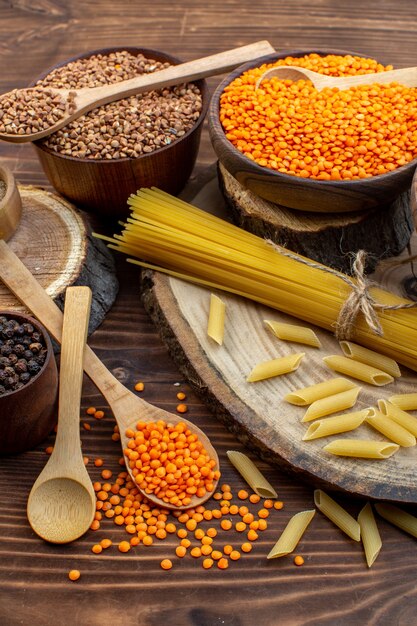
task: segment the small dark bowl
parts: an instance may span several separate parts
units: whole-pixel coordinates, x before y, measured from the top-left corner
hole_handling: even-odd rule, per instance
[[[53,428],[57,421],[58,387],[58,373],[52,345],[49,337],[44,327],[36,320],[25,314],[8,311],[0,311],[0,315],[16,319],[22,323],[29,322],[43,337],[47,350],[46,359],[40,371],[29,382],[19,389],[0,395],[0,455],[15,454],[32,449],[44,440]]]
[[[33,144],[42,166],[50,182],[57,191],[84,210],[111,217],[126,216],[128,212],[127,200],[130,194],[135,192],[141,187],[155,186],[174,195],[179,193],[188,180],[195,163],[199,147],[203,122],[208,109],[209,95],[206,80],[194,81],[202,96],[202,109],[199,117],[194,126],[180,138],[170,144],[137,158],[103,159],[74,158],[56,153],[39,140]],[[53,70],[77,59],[86,58],[95,54],[106,54],[117,51],[125,50],[133,54],[142,54],[146,57],[175,64],[182,63],[179,59],[163,52],[144,48],[116,47],[91,51],[76,56],[57,64],[40,75],[34,82],[43,78]]]
[[[243,65],[231,72],[220,84],[213,95],[208,112],[209,132],[213,146],[219,160],[233,177],[245,187],[262,198],[289,208],[315,212],[347,212],[364,210],[379,206],[386,206],[403,192],[409,189],[417,163],[417,159],[388,173],[364,179],[349,181],[321,181],[284,174],[259,165],[241,154],[226,137],[219,119],[220,97],[226,86],[248,69],[270,63],[288,56],[298,57],[313,53],[321,55],[334,54],[352,54],[363,56],[357,53],[335,50],[298,50],[269,55]]]

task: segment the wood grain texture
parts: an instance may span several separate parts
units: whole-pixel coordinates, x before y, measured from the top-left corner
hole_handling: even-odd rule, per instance
[[[48,458],[43,449],[54,442],[52,436],[34,451],[0,461],[0,621],[2,626],[68,624],[80,626],[108,623],[141,626],[243,626],[284,624],[288,626],[409,626],[415,624],[417,557],[416,541],[378,519],[384,546],[373,568],[368,571],[360,546],[343,536],[327,519],[317,513],[298,550],[306,560],[305,566],[297,569],[289,558],[267,562],[265,557],[293,513],[313,507],[313,489],[251,455],[276,489],[286,508],[277,511],[251,553],[225,571],[204,571],[195,559],[174,560],[174,570],[164,573],[159,567],[160,558],[173,558],[174,538],[149,548],[140,547],[123,556],[114,548],[100,555],[91,554],[91,545],[106,535],[116,542],[128,537],[122,529],[107,521],[98,533],[91,532],[71,546],[49,546],[34,535],[27,522],[25,508],[30,488]],[[365,4],[359,0],[343,3],[332,0],[284,2],[238,0],[202,2],[157,0],[141,2],[98,0],[18,0],[0,3],[0,91],[28,84],[43,69],[80,51],[112,45],[146,45],[188,59],[266,38],[278,49],[332,47],[355,50],[399,67],[417,65],[415,5],[411,0],[394,0]],[[224,482],[229,482],[235,492],[244,485],[226,459],[226,449],[247,450],[213,415],[186,383],[166,351],[152,323],[139,302],[137,270],[120,260],[117,267],[121,288],[112,310],[90,340],[91,344],[116,377],[131,390],[138,379],[146,382],[142,398],[174,412],[178,388],[187,392],[188,418],[206,431],[218,451]],[[110,438],[115,424],[107,405],[90,381],[84,381],[82,410],[93,404],[107,413],[102,421],[87,418],[92,431],[82,430],[83,452],[91,459],[87,468],[93,480],[100,480],[100,470],[92,464],[98,455],[117,473],[120,446]],[[0,145],[0,160],[12,169],[20,183],[48,185],[31,146]],[[201,167],[216,159],[205,128],[198,158]],[[356,515],[364,504],[355,498],[335,497]],[[67,572],[76,567],[83,573],[77,584],[68,581]],[[233,542],[236,536],[228,532],[223,539]],[[189,183],[198,187],[199,181],[194,175]],[[219,79],[209,79],[212,89]]]

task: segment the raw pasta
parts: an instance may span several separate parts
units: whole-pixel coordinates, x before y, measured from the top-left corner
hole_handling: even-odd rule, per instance
[[[323,398],[312,403],[307,410],[301,422],[308,422],[330,414],[339,412],[352,407],[356,402],[361,387],[356,386],[349,390]]]
[[[365,419],[368,413],[368,409],[364,409],[364,410],[343,414],[317,421],[311,424],[303,437],[304,442],[315,439],[353,430],[360,426]]]
[[[335,371],[377,386],[386,385],[394,380],[392,376],[383,371],[365,364],[340,355],[331,355],[333,356],[324,357],[323,360],[329,368]]]
[[[352,359],[369,365],[389,374],[394,377],[399,377],[401,374],[399,367],[396,361],[384,355],[349,341],[341,341],[340,345],[345,356]]]
[[[269,378],[289,373],[295,371],[299,366],[301,361],[305,354],[306,353],[295,353],[257,364],[250,373],[247,378],[247,382],[257,382]]]
[[[357,385],[351,381],[341,377],[337,377],[332,379],[288,393],[283,399],[292,404],[299,406],[305,406],[310,404],[319,399],[357,387]]]
[[[417,438],[417,418],[411,415],[402,409],[385,399],[380,399],[382,400],[378,400],[378,405],[381,412],[395,422],[404,428]]]
[[[384,503],[376,503],[375,508],[378,514],[385,519],[409,534],[417,538],[417,518],[412,515],[393,505]]]
[[[315,347],[320,348],[321,344],[315,332],[310,328],[293,324],[283,323],[272,320],[264,320],[264,323],[268,326],[275,336],[282,340],[295,342]]]
[[[361,511],[358,516],[358,521],[360,528],[361,537],[367,563],[369,568],[372,566],[378,556],[382,546],[382,543],[371,505],[368,501]]]
[[[366,418],[366,423],[392,441],[397,444],[403,447],[411,447],[416,445],[416,438],[408,431],[399,424],[379,411],[372,407],[369,411],[368,415]]]
[[[342,507],[322,490],[314,490],[314,500],[316,507],[338,527],[350,537],[356,541],[360,541],[360,527],[358,522]]]
[[[210,305],[208,321],[207,333],[214,341],[222,346],[224,335],[225,312],[226,308],[225,304],[216,294],[210,294]]]
[[[296,547],[315,514],[315,509],[296,513],[289,521],[280,537],[267,556],[268,559],[284,556],[292,552]]]
[[[236,451],[227,451],[227,455],[230,461],[249,485],[260,497],[271,498],[277,498],[277,494],[275,490],[262,474],[252,461],[243,453]]]
[[[333,441],[322,448],[333,455],[372,459],[384,459],[388,458],[398,451],[400,446],[396,444],[388,442],[383,442],[372,440],[346,439],[339,439]]]
[[[417,393],[407,393],[405,394],[399,394],[391,396],[389,399],[391,403],[406,411],[411,410],[417,410]]]

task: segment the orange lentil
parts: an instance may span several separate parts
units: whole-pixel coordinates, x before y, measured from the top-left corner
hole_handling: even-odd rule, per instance
[[[111,437],[112,440],[115,441],[119,441],[120,439],[120,434],[118,433],[113,433]],[[124,465],[125,463],[124,464],[124,459],[122,459],[123,462],[120,462],[119,460],[119,464]]]
[[[147,546],[149,546],[153,544],[153,540],[151,536],[149,535],[145,535],[142,539],[143,544]]]
[[[109,539],[105,538],[100,541],[100,544],[103,549],[107,549],[108,548],[112,545],[112,541]]]
[[[207,529],[206,534],[208,537],[213,538],[217,535],[217,530],[213,527],[211,527]]]
[[[180,539],[181,537],[181,539],[186,537],[188,533],[186,529],[184,529],[180,528],[179,530],[178,528],[177,535]]]
[[[121,541],[118,545],[118,548],[120,552],[124,553],[128,552],[131,548],[131,546],[129,542],[125,541]]]
[[[229,514],[234,515],[238,514],[239,508],[237,505],[230,505],[229,510]]]
[[[213,550],[212,546],[210,545],[202,545],[201,550],[201,554],[205,556],[207,556],[211,554]]]
[[[237,495],[239,499],[244,500],[246,500],[249,496],[248,492],[247,491],[242,489],[243,490],[239,490]]]
[[[96,413],[96,408],[91,406],[86,409],[86,413],[89,415],[94,415],[95,411]]]
[[[190,552],[191,556],[196,557],[194,558],[199,558],[201,555],[202,554],[201,549],[200,547],[193,547]]]
[[[229,505],[222,506],[220,510],[222,515],[227,515],[229,512]]]
[[[251,524],[254,520],[254,517],[252,513],[247,513],[242,517],[242,521],[247,524]]]
[[[203,568],[205,569],[209,569],[213,566],[214,562],[212,558],[205,558],[202,563]]]
[[[413,89],[400,85],[385,85],[373,83],[371,77],[369,84],[345,90],[325,89],[319,92],[310,82],[301,80],[296,82],[272,77],[264,81],[259,89],[255,89],[256,81],[266,69],[274,66],[289,65],[304,67],[327,75],[338,76],[380,72],[390,69],[372,60],[352,55],[345,56],[332,54],[323,56],[314,53],[299,57],[289,57],[245,71],[225,88],[220,99],[220,120],[227,138],[242,153],[262,166],[297,176],[322,180],[354,180],[386,173],[412,160],[417,154],[415,138],[416,126],[416,97]]]
[[[223,553],[227,555],[230,555],[232,553],[233,549],[233,548],[230,544],[226,544],[223,549]]]
[[[213,516],[211,511],[207,509],[208,510],[205,510],[203,514],[203,518],[208,521],[212,520]]]
[[[94,530],[98,530],[100,527],[100,523],[99,521],[94,519],[90,526],[90,529],[96,531]]]
[[[91,430],[91,425],[85,422],[83,424],[83,428],[88,431]]]
[[[218,560],[222,558],[222,552],[221,552],[217,550],[213,550],[211,554],[211,558],[214,560]]]
[[[220,525],[223,530],[229,530],[232,528],[232,524],[231,520],[227,519],[223,519],[222,521],[221,519]]]
[[[268,499],[263,502],[263,506],[265,509],[269,509],[273,508],[274,504],[272,500]]]
[[[181,401],[186,399],[186,394],[183,392],[178,392],[176,395],[177,399]]]
[[[200,540],[204,538],[205,534],[204,530],[200,528],[197,528],[195,531],[194,535],[196,539]]]
[[[178,547],[177,545],[175,552],[177,556],[181,558],[185,556],[186,554],[186,547],[181,545],[179,545]]]
[[[212,514],[212,518],[219,519],[222,517],[222,514],[221,510],[217,509],[213,509],[211,512]]]
[[[217,492],[215,493],[214,493],[212,497],[213,497],[214,500],[221,500],[223,498],[223,494],[221,492]]]
[[[229,565],[228,559],[224,557],[223,557],[219,559],[217,563],[217,567],[220,569],[227,569]]]
[[[135,391],[142,392],[144,390],[145,386],[143,382],[142,381],[138,381],[134,386]]]
[[[235,561],[240,559],[241,555],[239,551],[233,549],[229,556],[230,559]]]
[[[103,471],[102,469],[101,475],[103,479],[107,480],[111,478],[113,474],[111,470],[105,469]]]
[[[68,574],[68,578],[72,581],[76,581],[80,578],[81,574],[79,570],[77,570],[73,569],[75,570],[70,570]]]
[[[296,555],[294,558],[294,564],[297,566],[302,566],[304,563],[304,558],[300,555]]]
[[[182,413],[182,414],[187,412],[188,411],[188,407],[185,403],[181,403],[177,405],[176,410],[178,413]]]
[[[263,508],[258,511],[258,516],[263,519],[267,518],[269,515],[269,511],[267,509]]]
[[[173,565],[171,560],[169,559],[163,559],[160,564],[161,568],[165,570],[169,570],[171,569]]]
[[[262,531],[266,529],[268,525],[267,521],[265,519],[262,519],[258,520],[258,529]]]
[[[254,529],[250,529],[247,534],[247,537],[249,541],[255,541],[259,536]]]
[[[274,508],[277,510],[281,510],[284,506],[284,503],[281,501],[276,501],[274,504]]]
[[[98,554],[100,554],[101,553],[103,549],[101,545],[99,544],[94,544],[91,549],[93,553]]]
[[[196,529],[197,525],[197,524],[196,520],[192,519],[189,519],[186,523],[186,528],[191,531],[193,531]]]
[[[253,547],[251,543],[247,542],[246,542],[241,545],[241,550],[246,553],[250,552],[251,551]]]
[[[254,504],[259,502],[260,500],[260,496],[257,494],[251,494],[249,497],[249,501]]]
[[[52,452],[54,448],[53,446],[48,446],[45,450],[46,453],[50,455]]]
[[[131,546],[135,546],[139,545],[139,544],[141,540],[138,536],[132,536],[130,540],[130,544]]]
[[[84,465],[88,465],[89,461],[89,457],[85,456],[83,458]]]
[[[205,535],[201,540],[202,545],[211,545],[213,542],[213,538],[209,536]]]
[[[191,543],[192,542],[189,539],[185,538],[182,539],[181,540],[180,545],[186,548],[190,547]]]
[[[104,416],[104,412],[101,410],[97,410],[96,412],[95,410],[94,417],[96,419],[102,419]]]
[[[247,527],[247,526],[243,521],[235,523],[235,527],[236,531],[241,532],[245,531]]]
[[[99,458],[96,458],[94,462],[94,465],[97,467],[101,467],[104,463],[103,459]]]

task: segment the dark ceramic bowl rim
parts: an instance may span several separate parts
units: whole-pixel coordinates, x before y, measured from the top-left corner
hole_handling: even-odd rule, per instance
[[[277,172],[270,168],[264,167],[251,160],[238,150],[226,137],[222,127],[224,140],[228,142],[228,146],[235,156],[251,166],[256,174],[268,177],[271,181],[274,179],[289,182],[299,179],[304,185],[313,187],[340,186],[358,187],[365,183],[377,186],[380,182],[391,181],[399,174],[417,168],[417,157],[405,164],[387,173],[371,176],[366,178],[351,180],[321,180],[292,176],[282,172]],[[219,123],[220,97],[226,87],[238,76],[250,69],[289,56],[298,57],[314,53],[324,56],[328,54],[334,54],[364,56],[360,53],[335,49],[310,49],[308,50],[289,50],[267,55],[241,65],[231,72],[217,87],[212,96],[208,113],[208,121],[213,133],[217,133],[217,129],[213,128],[213,118]]]
[[[136,157],[123,157],[115,159],[91,159],[84,157],[74,157],[57,152],[42,144],[43,139],[32,142],[38,149],[42,150],[55,157],[65,160],[75,161],[73,162],[101,165],[105,164],[109,165],[120,162],[135,161],[151,157],[156,153],[160,153],[168,150],[185,139],[199,128],[204,121],[209,108],[210,98],[207,82],[205,79],[190,81],[199,88],[202,98],[202,107],[199,117],[193,126],[181,137],[170,144],[161,147],[149,153],[143,154]],[[152,58],[156,55],[174,64],[179,64],[184,62],[179,58],[159,50],[130,46],[116,46],[114,47],[102,48],[90,51],[84,52],[64,60],[53,65],[43,72],[30,83],[29,87],[34,86],[36,82],[44,78],[55,69],[62,67],[76,60],[99,54],[103,55],[119,51],[125,51],[133,53],[142,54],[147,58]]]
[[[0,395],[0,404],[2,399],[18,393],[29,388],[33,385],[45,370],[49,362],[53,355],[53,349],[51,341],[47,332],[43,325],[33,317],[22,312],[16,312],[8,310],[0,310],[0,316],[3,316],[11,318],[22,318],[26,324],[26,322],[32,324],[37,330],[41,332],[47,349],[47,356],[39,372],[34,376],[21,388],[6,392]]]

